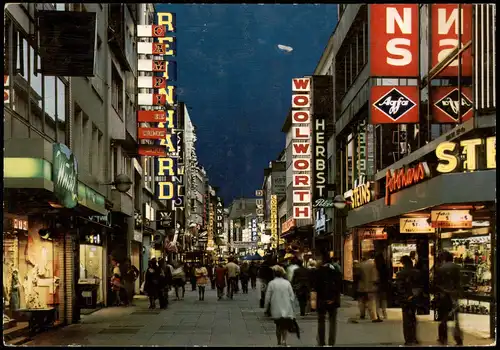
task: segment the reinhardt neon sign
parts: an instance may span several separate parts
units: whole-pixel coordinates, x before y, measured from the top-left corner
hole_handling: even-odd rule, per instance
[[[386,205],[390,205],[390,198],[391,194],[395,193],[401,190],[423,181],[425,179],[430,177],[430,171],[428,166],[426,162],[419,162],[416,166],[408,168],[402,168],[395,170],[388,170],[386,174],[386,180],[385,203]]]

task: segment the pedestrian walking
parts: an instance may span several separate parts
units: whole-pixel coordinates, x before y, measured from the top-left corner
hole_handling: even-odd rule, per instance
[[[238,276],[240,271],[240,267],[234,262],[234,258],[230,256],[228,264],[227,263],[225,267],[227,271],[228,281],[228,297],[232,299],[238,284]]]
[[[298,263],[298,268],[294,271],[292,283],[292,286],[297,297],[299,303],[300,313],[301,316],[305,316],[307,304],[311,288],[311,271],[303,266],[303,262],[299,260]]]
[[[261,290],[260,307],[264,309],[265,300],[265,296],[267,285],[272,281],[274,277],[274,273],[272,267],[274,264],[274,258],[270,254],[266,256],[264,261],[259,270],[258,276],[260,281],[261,286]]]
[[[276,277],[268,284],[265,297],[265,308],[270,310],[270,314],[274,321],[276,326],[276,330],[277,344],[286,346],[287,334],[289,330],[294,328],[295,323],[295,314],[293,304],[294,304],[295,296],[291,284],[286,278],[286,271],[280,267],[274,271]]]
[[[195,269],[195,273],[196,281],[199,293],[199,299],[200,301],[204,300],[205,292],[206,285],[208,284],[208,272],[206,268],[200,263],[198,263],[196,268]]]
[[[322,264],[314,273],[314,288],[317,293],[318,330],[318,346],[325,346],[325,340],[326,316],[328,313],[329,332],[328,343],[329,347],[335,345],[337,329],[337,311],[340,306],[340,298],[342,287],[342,276],[341,272],[333,263],[328,252],[323,252],[322,260]]]
[[[234,262],[239,268],[239,270],[235,279],[235,284],[234,293],[238,294],[240,289],[239,284],[240,280],[241,266],[237,258],[234,258]]]
[[[377,317],[377,305],[376,300],[377,296],[378,272],[373,258],[375,253],[371,252],[367,252],[364,256],[364,261],[359,264],[359,278],[358,285],[359,297],[361,298],[360,309],[360,319],[364,319],[366,310],[367,308],[372,322],[382,322],[382,320]]]
[[[159,282],[158,297],[161,310],[162,309],[166,309],[168,306],[168,286],[171,279],[171,275],[170,270],[167,265],[164,259],[161,259],[158,264],[159,278]]]
[[[214,266],[211,262],[207,267],[208,274],[208,278],[210,282],[211,286],[211,289],[214,290],[215,288],[215,274],[214,276],[215,268],[215,264]]]
[[[418,270],[413,267],[413,263],[410,256],[406,255],[401,258],[401,263],[403,264],[403,268],[396,274],[396,280],[397,290],[402,310],[403,324],[403,332],[405,340],[405,345],[415,345],[419,344],[416,334],[417,321],[416,319],[417,301],[421,291],[419,284],[420,279]]]
[[[160,278],[159,271],[157,267],[156,261],[155,259],[151,259],[148,264],[148,268],[146,272],[144,289],[146,294],[148,295],[150,305],[149,306],[150,309],[154,309],[156,306],[156,300],[158,297],[159,288],[160,284]]]
[[[375,257],[375,263],[379,277],[378,279],[377,292],[377,318],[381,320],[382,316],[385,320],[387,317],[387,297],[389,293],[390,289],[390,282],[391,278],[388,266],[384,257],[382,253],[378,253]]]
[[[190,265],[186,265],[187,267],[187,271],[188,271],[186,275],[187,279],[190,281],[192,289],[192,291],[196,291],[196,279],[195,270],[196,268],[194,264]]]
[[[115,297],[114,304],[114,306],[121,306],[122,304],[120,293],[122,286],[120,275],[115,273],[111,278],[111,288],[113,293]]]
[[[249,274],[251,286],[252,289],[256,289],[256,284],[258,273],[258,267],[254,261],[253,260],[250,264],[249,270]]]
[[[224,289],[226,285],[226,279],[227,271],[225,267],[223,265],[221,261],[215,270],[215,281],[217,289],[217,296],[219,301],[222,297],[224,293]]]
[[[287,273],[287,279],[291,282],[293,279],[293,275],[295,270],[299,267],[298,263],[299,259],[297,257],[293,257],[291,260],[290,264],[288,265],[286,269]]]
[[[338,271],[342,272],[342,269],[340,263],[340,259],[337,257],[333,257],[332,260],[332,264],[337,270],[338,268]]]
[[[112,267],[111,282],[110,280],[111,284],[112,295],[114,296],[113,305],[118,306],[122,305],[122,297],[121,299],[122,292],[121,267],[117,259],[113,258],[111,260]]]
[[[135,282],[139,276],[140,273],[138,269],[132,264],[130,259],[126,259],[125,264],[125,273],[123,278],[126,298],[126,305],[130,305],[133,306],[133,300],[135,293]]]
[[[438,342],[442,345],[447,345],[448,339],[448,328],[447,321],[454,319],[455,325],[453,334],[455,342],[459,346],[463,346],[463,334],[460,328],[458,306],[458,300],[461,294],[462,289],[461,284],[461,267],[453,262],[453,255],[447,251],[441,252],[441,260],[443,263],[436,269],[434,278],[437,297],[438,318],[439,322],[438,332],[439,336]]]
[[[177,265],[174,269],[172,277],[173,284],[175,291],[176,296],[176,300],[182,300],[184,299],[185,291],[186,277],[185,268],[182,263],[178,263],[175,265]],[[181,298],[179,295],[179,290],[181,290]]]
[[[240,277],[242,289],[242,293],[244,294],[248,294],[248,290],[249,274],[249,266],[248,261],[244,261],[241,267],[240,272]]]

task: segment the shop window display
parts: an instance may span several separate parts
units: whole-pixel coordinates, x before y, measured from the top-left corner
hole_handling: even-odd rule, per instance
[[[81,244],[80,247],[80,279],[95,280],[95,284],[99,285],[96,304],[101,304],[103,301],[103,290],[105,283],[103,283],[103,249],[101,246],[91,245],[85,245]]]
[[[475,236],[460,238],[451,238],[448,242],[449,250],[454,256],[454,262],[462,267],[462,284],[464,288],[464,292],[480,295],[489,296],[491,292],[491,282],[492,278],[491,273],[491,244],[490,235],[484,236]],[[443,247],[447,246],[443,243]]]
[[[403,243],[392,243],[391,246],[391,254],[393,273],[393,279],[395,279],[397,272],[403,268],[403,266],[400,261],[403,256],[408,255],[408,256],[413,255],[416,260],[418,257],[416,254],[416,248],[417,250],[416,244],[412,243],[407,244]]]
[[[29,230],[13,230],[4,232],[3,259],[3,266],[4,318],[17,318],[17,312],[36,309],[47,309],[55,307],[59,304],[59,256],[51,239],[45,239],[38,234],[39,230],[44,226],[40,222],[30,222]]]

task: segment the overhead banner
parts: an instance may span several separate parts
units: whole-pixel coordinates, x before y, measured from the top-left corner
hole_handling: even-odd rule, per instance
[[[419,77],[419,4],[368,4],[369,18],[369,48],[370,76],[377,77]]]
[[[294,219],[311,219],[311,187],[312,183],[311,178],[311,164],[312,160],[311,153],[311,122],[310,109],[311,103],[310,99],[311,83],[310,78],[296,78],[292,80],[292,148],[293,194],[292,198],[293,214]]]

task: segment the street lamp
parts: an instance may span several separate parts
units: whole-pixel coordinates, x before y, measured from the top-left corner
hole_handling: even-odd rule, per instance
[[[333,200],[333,204],[335,208],[341,210],[345,208],[347,204],[347,202],[345,198],[342,195],[338,194],[340,195],[335,196]]]
[[[129,191],[133,183],[129,177],[127,175],[123,174],[118,174],[120,175],[117,175],[114,181],[110,183],[106,183],[102,185],[114,185],[119,192],[121,193],[125,193]]]

